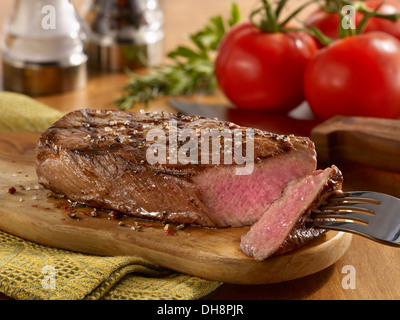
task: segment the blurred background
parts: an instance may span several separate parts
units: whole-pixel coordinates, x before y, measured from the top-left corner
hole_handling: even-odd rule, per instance
[[[158,0],[164,16],[163,28],[165,33],[161,48],[164,61],[167,61],[166,54],[180,45],[186,45],[190,42],[185,37],[190,34],[196,32],[205,26],[211,17],[218,15],[229,17],[232,0]],[[41,102],[57,108],[58,110],[67,111],[81,107],[96,108],[106,108],[115,107],[113,101],[119,97],[121,93],[121,88],[126,84],[128,79],[125,73],[121,72],[118,74],[112,74],[108,76],[104,76],[98,75],[89,77],[85,90],[74,90],[71,92],[67,92],[60,96],[54,95],[35,95],[35,98]],[[8,19],[13,11],[16,0],[2,0],[0,4],[0,19],[1,41],[4,41],[4,28]],[[234,1],[240,9],[242,20],[246,20],[250,12],[259,6],[260,0],[238,0]],[[92,2],[88,0],[71,0],[77,11],[82,18],[83,10]],[[285,9],[288,13],[306,1],[299,0],[290,2]],[[3,84],[3,76],[4,70],[0,64],[0,89],[4,91]],[[311,7],[303,11],[296,19],[300,20],[313,8]],[[17,77],[12,72],[8,79]],[[222,97],[217,94],[217,99]],[[98,94],[93,94],[94,90]]]
[[[202,28],[211,16],[220,14],[228,16],[231,0],[159,0],[159,3],[164,14],[164,24],[165,36],[163,46],[164,53],[169,52],[177,46],[186,42],[185,35],[192,33]],[[0,4],[0,30],[4,31],[4,26],[13,9],[15,2],[14,0],[2,0]],[[246,19],[251,11],[258,6],[260,2],[256,0],[238,0],[234,3],[238,4],[242,14],[242,19]],[[88,0],[71,0],[79,14],[83,15],[83,11],[90,1]],[[305,2],[304,0],[292,1],[286,8],[286,12]],[[307,14],[312,8],[304,10],[298,19]],[[4,36],[2,31],[1,37]]]
[[[167,32],[165,49],[170,50],[174,48],[174,44],[182,42],[182,36],[187,33],[194,32],[203,26],[208,17],[217,14],[228,14],[230,4],[232,0],[159,0],[165,15],[165,24]],[[3,26],[4,22],[11,11],[15,0],[2,0],[0,4],[0,25]],[[254,0],[238,0],[232,1],[238,4],[245,18],[249,12],[258,5],[260,1]],[[79,12],[87,0],[71,0]],[[304,3],[304,0],[297,0],[288,5],[288,9],[294,7],[294,3],[299,4]],[[305,15],[309,10],[307,9],[300,17]]]

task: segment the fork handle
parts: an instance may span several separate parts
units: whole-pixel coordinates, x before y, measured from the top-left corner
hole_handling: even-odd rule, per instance
[[[318,155],[318,161],[327,165],[344,161],[359,164],[392,172],[400,173],[400,120],[357,117],[351,117],[337,116],[315,127],[311,133],[311,138],[315,144]]]

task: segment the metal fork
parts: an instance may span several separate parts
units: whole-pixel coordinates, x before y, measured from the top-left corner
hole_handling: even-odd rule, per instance
[[[341,192],[332,194],[324,205],[313,211],[310,219],[315,227],[354,233],[384,244],[394,246],[400,246],[400,199],[386,194],[368,191],[358,191],[354,192]]]

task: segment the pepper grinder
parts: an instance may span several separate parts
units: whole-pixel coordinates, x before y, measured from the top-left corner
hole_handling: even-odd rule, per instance
[[[89,37],[87,51],[89,58],[89,70],[96,72],[118,72],[122,71],[126,68],[133,69],[144,66],[156,66],[162,63],[163,57],[163,45],[164,33],[163,26],[164,18],[162,10],[157,0],[94,0],[86,2],[82,14],[89,30]]]
[[[87,56],[84,51],[86,35],[82,22],[70,0],[15,0],[13,10],[4,27],[2,47],[3,75],[3,81],[4,89],[34,96],[52,94],[78,89],[85,86],[87,81]]]

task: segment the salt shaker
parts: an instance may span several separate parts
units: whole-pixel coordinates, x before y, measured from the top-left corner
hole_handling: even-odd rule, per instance
[[[4,89],[34,96],[59,93],[77,89],[85,86],[87,81],[87,56],[84,51],[86,36],[82,22],[70,0],[15,0],[13,10],[4,27],[2,45],[3,79]]]
[[[122,71],[126,68],[132,69],[143,66],[155,66],[160,64],[163,59],[163,46],[164,32],[163,28],[164,16],[160,5],[157,0],[94,0],[86,2],[82,15],[83,15],[89,31],[89,37],[87,51],[89,58],[89,67],[91,71],[110,72],[117,72]]]

